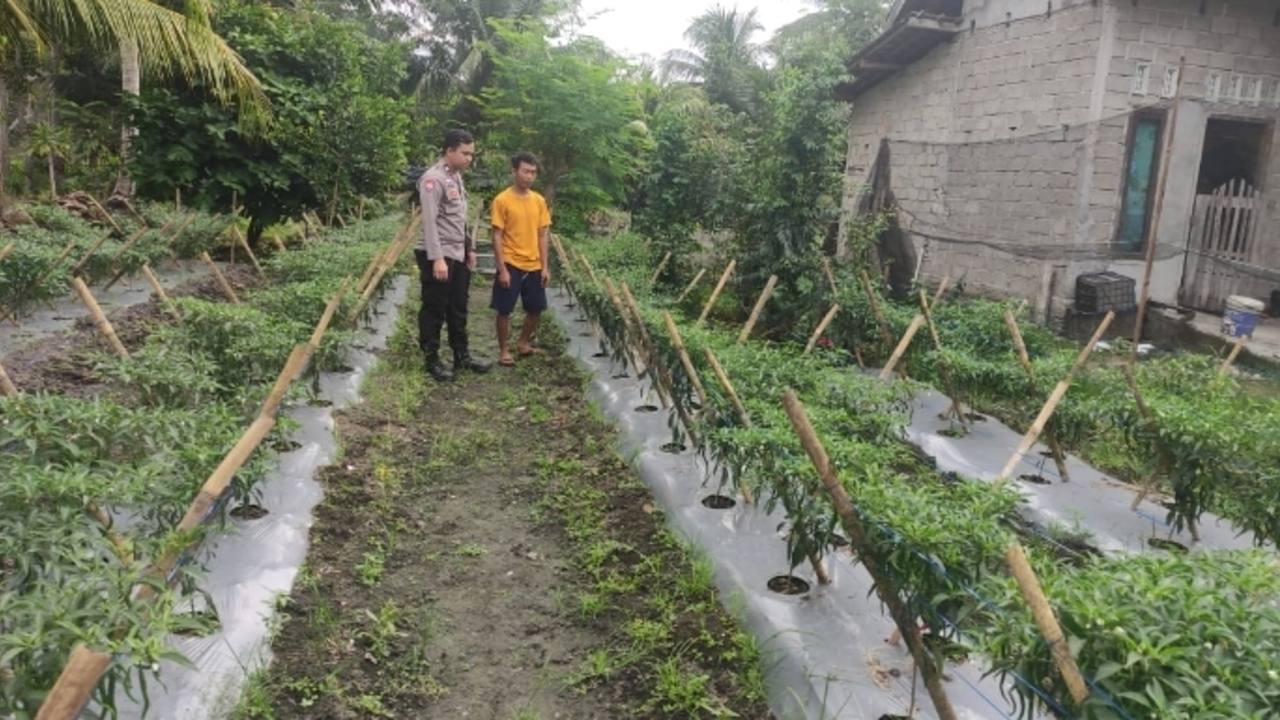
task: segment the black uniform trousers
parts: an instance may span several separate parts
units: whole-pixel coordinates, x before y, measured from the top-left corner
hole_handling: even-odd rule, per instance
[[[418,318],[420,347],[429,357],[439,353],[441,328],[447,325],[449,345],[456,356],[468,353],[467,321],[469,292],[471,273],[465,262],[447,258],[449,277],[444,282],[434,279],[433,262],[428,260],[425,251],[416,248],[415,256],[421,277],[421,290],[422,304]]]

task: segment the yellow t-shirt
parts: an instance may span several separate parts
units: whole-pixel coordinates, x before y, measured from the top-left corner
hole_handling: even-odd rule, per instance
[[[492,204],[492,227],[503,230],[502,251],[504,262],[523,271],[536,271],[542,268],[539,243],[539,232],[551,224],[549,209],[543,196],[531,190],[523,196],[517,193],[514,188],[509,188],[497,195]]]

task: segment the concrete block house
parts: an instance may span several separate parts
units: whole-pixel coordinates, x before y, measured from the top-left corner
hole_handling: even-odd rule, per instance
[[[1140,280],[1152,223],[1156,245],[1151,300],[1219,313],[1228,294],[1242,294],[1266,300],[1280,287],[1280,143],[1275,132],[1280,113],[1280,0],[896,0],[885,31],[849,62],[855,79],[839,90],[852,105],[842,226],[889,191],[897,209],[911,271],[935,282],[948,273],[978,294],[1025,298],[1043,320],[1062,318],[1072,304],[1076,277],[1084,273],[1108,269]],[[1170,166],[1161,203],[1157,191],[1165,162]]]

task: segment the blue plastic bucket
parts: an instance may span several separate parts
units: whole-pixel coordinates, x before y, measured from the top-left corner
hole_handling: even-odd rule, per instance
[[[1227,301],[1222,323],[1222,329],[1224,334],[1230,337],[1252,337],[1262,311],[1262,302],[1242,296],[1230,296]]]

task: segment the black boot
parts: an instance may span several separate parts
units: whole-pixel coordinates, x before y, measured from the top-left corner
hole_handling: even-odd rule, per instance
[[[425,356],[425,363],[427,372],[438,382],[448,382],[454,380],[454,374],[452,369],[441,361],[437,352],[426,351]]]
[[[468,351],[454,352],[454,368],[456,371],[469,370],[481,374],[488,372],[491,368],[492,364],[488,361],[474,357]]]

